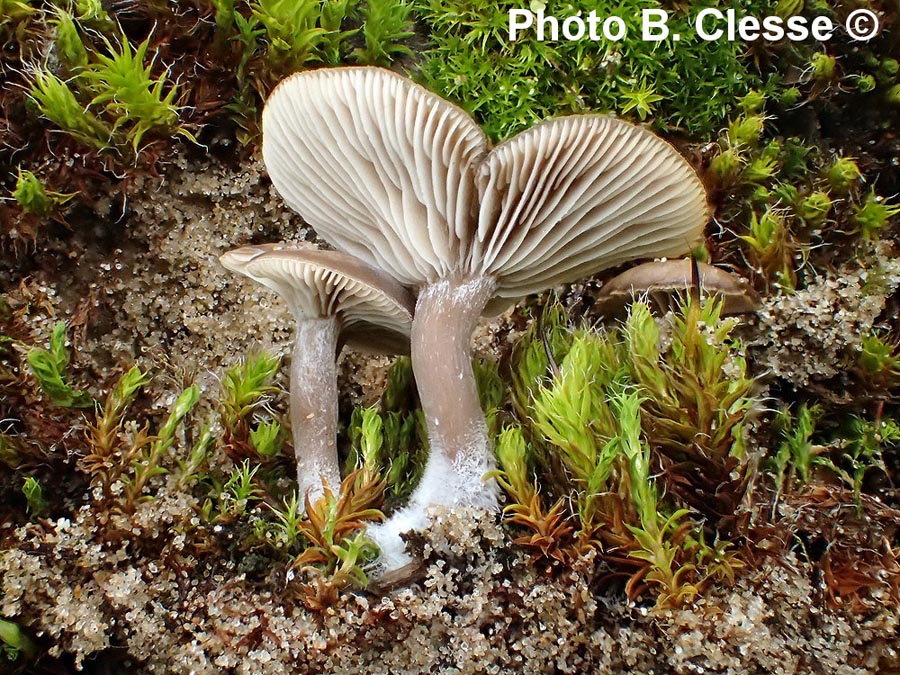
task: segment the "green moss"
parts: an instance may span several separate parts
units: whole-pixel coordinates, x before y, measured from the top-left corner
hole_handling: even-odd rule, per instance
[[[782,91],[779,96],[779,101],[782,106],[786,108],[790,108],[797,105],[801,101],[803,96],[801,91],[795,87],[791,87]]]
[[[865,477],[871,472],[878,472],[890,478],[884,459],[884,450],[900,448],[900,425],[895,419],[888,417],[872,420],[856,417],[851,420],[844,439],[836,444],[844,450],[828,466],[852,492],[859,505]]]
[[[838,157],[827,171],[826,177],[832,189],[841,194],[846,194],[853,188],[860,184],[862,180],[862,175],[857,164],[853,159],[845,157]]]
[[[424,54],[423,79],[430,88],[462,104],[479,118],[493,139],[505,138],[545,118],[570,113],[615,112],[640,121],[653,116],[655,127],[678,127],[698,136],[712,134],[734,106],[763,82],[743,52],[743,45],[722,40],[707,43],[698,38],[685,13],[675,10],[668,24],[673,33],[680,33],[680,41],[653,42],[641,40],[640,10],[651,7],[669,7],[663,3],[639,1],[547,3],[544,14],[563,17],[595,10],[599,16],[620,15],[629,29],[624,40],[539,42],[532,31],[513,42],[509,40],[508,11],[523,6],[511,0],[417,0],[415,12],[432,36],[432,47]],[[737,3],[751,14],[764,15],[771,3],[747,1]]]
[[[743,180],[753,183],[764,183],[772,179],[776,174],[779,168],[779,163],[777,157],[763,155],[755,158],[747,165],[742,175]]]
[[[266,59],[273,67],[286,74],[303,67],[308,61],[316,56],[316,52],[326,32],[318,23],[319,14],[317,0],[259,0],[251,5],[252,17],[259,25],[261,34],[266,38]]]
[[[46,190],[38,177],[30,171],[19,169],[16,186],[13,196],[19,206],[24,212],[41,217],[47,216],[74,197],[74,194],[65,194]]]
[[[805,484],[811,481],[813,468],[823,462],[822,453],[824,448],[814,445],[811,440],[822,412],[820,407],[803,404],[799,407],[795,417],[787,407],[779,412],[776,422],[781,431],[782,441],[770,462],[779,487],[786,482],[788,487],[795,481]]]
[[[236,430],[257,407],[261,405],[265,396],[277,390],[271,383],[280,365],[280,359],[263,353],[249,356],[240,364],[227,370],[224,377],[220,405],[223,422],[227,430]]]
[[[749,247],[752,260],[764,278],[772,281],[789,290],[796,286],[796,272],[793,262],[793,254],[796,245],[783,216],[770,208],[760,215],[754,212],[751,213],[748,225],[749,233],[740,237]]]
[[[379,0],[258,0],[251,2],[236,2],[232,0],[214,0],[216,28],[216,42],[220,51],[227,52],[226,43],[231,42],[236,48],[238,62],[236,68],[237,89],[236,98],[228,107],[242,126],[252,130],[256,125],[261,101],[282,78],[303,69],[324,64],[334,66],[352,63],[389,66],[398,58],[413,55],[406,42],[414,35],[409,6],[406,2]],[[248,140],[253,134],[240,134],[240,140]]]
[[[720,187],[729,187],[735,182],[743,167],[743,161],[740,153],[736,148],[728,147],[714,157],[709,166],[709,172],[713,179],[715,184]],[[759,169],[764,168],[759,166],[754,166],[747,180],[755,180],[759,175]]]
[[[272,458],[277,456],[281,452],[284,441],[281,431],[281,425],[273,421],[263,421],[250,431],[250,440],[253,447],[260,456],[266,458]]]
[[[788,293],[803,285],[817,265],[832,266],[835,248],[819,251],[815,246],[822,241],[837,242],[855,233],[846,224],[853,224],[863,239],[875,239],[887,227],[897,207],[873,195],[861,196],[858,191],[864,180],[857,163],[852,158],[833,155],[796,137],[766,137],[778,132],[776,118],[766,118],[770,128],[762,129],[764,117],[745,113],[737,117],[721,132],[718,144],[719,153],[712,158],[707,169],[709,183],[719,187],[721,198],[717,205],[716,220],[733,224],[725,240],[734,232],[744,249],[742,255],[755,273],[757,287]],[[839,228],[824,228],[825,223],[841,224]],[[852,246],[836,250],[854,251]]]
[[[812,225],[821,225],[827,218],[832,206],[832,201],[827,193],[822,191],[814,191],[803,199],[798,205],[797,209],[799,217]]]
[[[73,9],[79,23],[83,23],[87,27],[102,33],[107,34],[115,30],[117,24],[111,17],[103,5],[102,0],[75,0]]]
[[[769,462],[779,490],[790,491],[821,480],[828,482],[835,479],[852,491],[855,501],[859,506],[865,477],[871,473],[880,473],[890,478],[890,473],[884,462],[884,451],[900,448],[900,427],[894,418],[879,415],[874,421],[858,416],[834,419],[826,415],[822,406],[802,404],[794,417],[788,408],[780,411],[775,423],[780,427],[783,440],[776,453]]]
[[[639,85],[628,87],[624,87],[621,92],[621,114],[626,115],[632,110],[642,122],[652,115],[657,104],[665,99],[663,96],[658,94],[653,86],[641,81]]]
[[[94,95],[90,102],[92,106],[102,105],[109,116],[115,120],[113,130],[124,130],[125,137],[137,155],[145,134],[152,132],[165,136],[177,134],[193,140],[193,136],[179,124],[178,109],[174,102],[178,92],[176,85],[166,80],[165,73],[155,79],[152,74],[155,59],[147,57],[149,38],[134,48],[123,38],[117,46],[107,41],[106,46],[109,54],[97,53],[94,61],[85,67],[78,77]]]
[[[154,476],[167,473],[167,469],[163,465],[163,459],[176,442],[175,433],[182,425],[188,423],[187,417],[200,400],[200,392],[197,385],[191,385],[178,395],[165,422],[154,437],[148,437],[146,443],[136,443],[127,458],[130,465],[129,470],[123,474],[122,508],[127,511],[132,511],[138,503],[153,498],[145,490]]]
[[[884,58],[879,64],[879,74],[884,78],[888,79],[896,77],[900,71],[900,64],[895,58]]]
[[[885,98],[886,102],[892,105],[896,106],[900,106],[900,84],[890,87],[885,93]]]
[[[368,467],[371,473],[383,476],[389,501],[400,501],[409,495],[417,484],[423,470],[428,448],[427,437],[421,412],[417,405],[409,357],[399,357],[388,372],[388,383],[378,406],[366,408],[354,408],[347,431],[351,449],[344,467],[346,475],[357,469]],[[491,409],[488,400],[496,396],[492,391],[491,369],[487,366],[476,366],[476,373],[481,373],[480,380],[489,384],[484,395],[486,409]]]
[[[65,377],[70,358],[69,350],[65,347],[66,335],[66,323],[60,321],[54,326],[50,339],[49,348],[33,347],[29,350],[27,357],[28,366],[43,391],[56,406],[83,408],[93,406],[93,400],[87,393],[76,390],[66,382]]]
[[[0,655],[4,661],[16,661],[22,653],[27,657],[32,657],[38,652],[37,647],[19,626],[15,622],[0,619]]]
[[[33,14],[38,11],[34,6],[33,8],[28,0],[23,1],[17,0],[0,0],[0,26],[8,24],[13,24],[29,17]]]
[[[248,459],[240,464],[235,466],[218,495],[218,506],[217,510],[206,515],[205,519],[210,523],[228,522],[243,515],[253,503],[262,499],[264,492],[256,482],[256,475],[260,467],[251,465]]]
[[[812,75],[816,80],[823,82],[831,81],[836,76],[837,63],[835,58],[825,53],[818,53],[813,55],[810,64]]]
[[[732,146],[755,146],[759,140],[763,132],[765,119],[762,115],[744,115],[731,122],[728,127],[728,138]]]
[[[75,23],[74,19],[70,13],[57,7],[53,18],[48,22],[56,28],[56,51],[61,62],[70,72],[74,72],[88,64],[88,54]]]
[[[130,158],[135,158],[140,154],[147,135],[157,138],[183,137],[193,141],[194,137],[181,123],[177,100],[180,94],[176,83],[167,78],[168,70],[157,67],[150,45],[149,37],[134,47],[123,33],[119,32],[110,37],[87,30],[95,14],[89,6],[78,18],[58,7],[51,21],[56,26],[56,52],[71,77],[64,81],[47,66],[37,67],[31,76],[30,93],[40,112],[60,129],[97,151],[112,150]]]
[[[863,337],[859,357],[859,364],[866,372],[874,376],[894,380],[900,379],[900,345],[876,333],[872,333]]]
[[[22,493],[26,500],[28,512],[33,516],[40,516],[45,515],[48,509],[48,503],[43,493],[43,489],[39,481],[34,476],[30,476],[25,479],[22,488]]]
[[[112,131],[111,127],[101,120],[80,103],[73,89],[65,82],[48,70],[39,68],[34,72],[29,94],[38,107],[39,112],[59,128],[95,150],[102,150],[109,147]]]
[[[413,35],[410,13],[411,8],[408,4],[394,0],[368,0],[365,6],[362,32],[365,43],[364,47],[354,50],[351,56],[356,62],[368,65],[387,66],[398,57],[412,55],[412,51],[404,42]]]
[[[867,93],[873,91],[876,87],[875,77],[867,74],[865,75],[859,75],[856,79],[856,88],[862,93]]]
[[[870,191],[862,203],[854,207],[853,222],[859,229],[860,233],[865,240],[872,240],[876,239],[892,218],[900,214],[900,206],[886,203],[883,198]]]
[[[568,553],[595,547],[621,561],[620,552],[636,562],[642,573],[633,576],[627,592],[633,596],[650,585],[659,606],[677,606],[694,598],[707,575],[724,573],[740,563],[728,563],[727,541],[708,547],[696,518],[704,518],[716,530],[732,517],[746,490],[749,465],[743,454],[743,430],[753,405],[751,381],[730,337],[735,322],[720,317],[721,306],[713,301],[688,301],[670,325],[670,347],[661,350],[659,329],[646,304],[635,301],[624,327],[605,330],[567,329],[554,309],[544,312],[543,326],[531,327],[513,352],[514,398],[523,401],[518,423],[505,429],[495,443],[499,468],[495,475],[512,501],[507,508],[509,522],[532,533],[516,540],[541,557],[562,561]],[[547,509],[547,498],[560,500]]]
[[[754,89],[749,91],[746,95],[740,98],[738,102],[738,106],[744,113],[752,115],[761,112],[765,105],[767,98],[763,92]]]

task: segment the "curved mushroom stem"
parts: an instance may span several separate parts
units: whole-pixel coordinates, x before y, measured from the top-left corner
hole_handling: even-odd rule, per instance
[[[412,364],[429,434],[430,456],[421,483],[412,496],[412,504],[419,506],[462,504],[491,508],[496,505],[496,493],[492,483],[484,484],[483,475],[495,465],[472,365],[471,335],[477,321],[496,287],[494,278],[477,278],[463,281],[444,280],[423,288],[418,298],[411,336]]]
[[[485,480],[483,476],[495,466],[484,413],[481,408],[472,364],[471,334],[478,319],[497,285],[493,278],[462,280],[446,280],[424,287],[419,295],[412,327],[411,344],[412,365],[429,435],[430,454],[421,481],[414,491],[407,506],[394,513],[388,521],[369,527],[369,535],[381,549],[378,572],[383,573],[400,569],[411,562],[401,535],[411,530],[421,530],[429,525],[428,507],[461,505],[490,509],[497,508],[497,488],[494,479]]]
[[[338,410],[336,359],[338,332],[338,325],[335,317],[298,320],[290,374],[290,408],[294,450],[296,459],[299,491],[301,498],[308,493],[311,504],[323,494],[323,478],[334,491],[340,486],[340,474],[336,443],[336,433]]]

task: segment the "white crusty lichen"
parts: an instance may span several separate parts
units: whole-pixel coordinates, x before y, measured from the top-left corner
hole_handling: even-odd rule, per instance
[[[436,513],[455,513],[494,514],[497,508],[497,487],[494,480],[486,481],[484,477],[493,468],[488,464],[479,434],[474,434],[471,447],[458,453],[452,462],[442,453],[433,454],[408,504],[395,512],[383,523],[369,526],[367,533],[379,547],[380,555],[372,572],[394,571],[413,562],[401,535],[409,532],[426,530]]]
[[[886,300],[900,285],[900,260],[884,251],[877,255],[864,267],[857,262],[848,263],[835,272],[816,277],[803,289],[790,294],[767,297],[747,339],[747,344],[760,368],[801,387],[833,378],[854,364],[858,358],[863,338],[870,333],[877,319],[884,309]]]

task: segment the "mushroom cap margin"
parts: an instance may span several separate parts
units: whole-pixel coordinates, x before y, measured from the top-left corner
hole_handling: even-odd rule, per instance
[[[648,262],[629,268],[605,283],[598,293],[596,299],[600,309],[612,313],[621,311],[631,298],[638,294],[649,292],[661,292],[671,295],[680,291],[688,291],[692,286],[692,262],[690,258]],[[700,286],[705,292],[718,295],[723,299],[723,314],[738,314],[752,312],[759,308],[761,300],[758,293],[743,279],[721,268],[697,261]]]
[[[240,247],[227,252],[219,258],[222,265],[232,271],[246,276],[278,293],[286,302],[297,320],[316,318],[337,317],[346,340],[357,346],[379,352],[404,352],[409,347],[401,348],[403,342],[408,342],[415,302],[411,293],[387,274],[346,253],[322,250],[314,247],[286,244],[265,244]]]

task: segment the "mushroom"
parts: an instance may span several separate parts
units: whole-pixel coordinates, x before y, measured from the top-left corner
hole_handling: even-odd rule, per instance
[[[723,315],[754,312],[760,305],[759,294],[742,279],[718,267],[687,258],[645,263],[632,267],[616,276],[604,284],[598,293],[596,308],[605,315],[619,316],[636,295],[647,294],[657,307],[664,310],[669,308],[673,299],[680,293],[686,293],[696,285],[706,293],[720,296],[723,303]],[[696,264],[696,281],[693,273]]]
[[[338,403],[336,358],[343,344],[361,345],[380,353],[407,353],[414,300],[409,292],[388,275],[345,253],[279,244],[243,246],[226,253],[219,260],[227,269],[246,276],[278,293],[286,302],[296,321],[296,331],[290,373],[290,415],[300,494],[307,495],[312,503],[323,494],[323,480],[333,486],[341,484],[336,442]]]
[[[707,219],[706,192],[692,168],[671,146],[647,130],[605,115],[582,115],[549,120],[491,149],[481,129],[465,111],[397,74],[379,68],[353,67],[306,71],[285,79],[270,96],[263,114],[263,158],[277,192],[328,242],[381,268],[402,283],[419,290],[411,337],[413,368],[429,434],[430,458],[410,503],[372,533],[381,548],[387,570],[408,562],[399,533],[428,525],[427,507],[435,505],[496,508],[496,484],[482,478],[495,464],[471,366],[471,333],[480,316],[516,299],[633,259],[685,253],[700,236]]]

